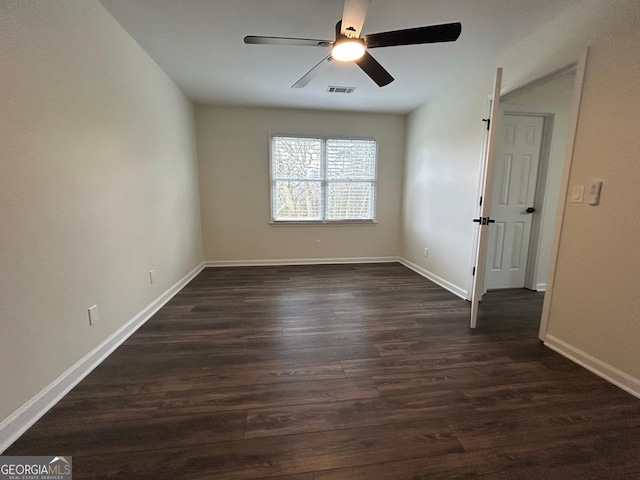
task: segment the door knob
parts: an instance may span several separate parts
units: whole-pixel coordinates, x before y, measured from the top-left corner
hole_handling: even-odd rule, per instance
[[[525,210],[525,214],[526,213],[530,214],[535,212],[537,210],[533,207],[529,207]]]

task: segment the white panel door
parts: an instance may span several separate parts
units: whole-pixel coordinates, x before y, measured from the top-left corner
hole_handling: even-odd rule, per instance
[[[497,135],[496,148],[493,164],[493,177],[491,197],[491,216],[496,222],[489,228],[485,284],[486,289],[524,288],[532,223],[538,168],[541,150],[544,121],[543,117],[509,114],[502,115]]]

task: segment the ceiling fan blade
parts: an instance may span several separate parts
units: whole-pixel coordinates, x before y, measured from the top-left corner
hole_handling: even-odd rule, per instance
[[[306,86],[312,79],[316,77],[325,63],[329,63],[332,59],[331,55],[329,55],[326,57],[316,65],[295,83],[293,84],[291,88],[301,88]]]
[[[364,37],[367,48],[373,48],[393,46],[445,42],[449,42],[457,40],[461,32],[461,23],[453,23],[420,27],[416,28],[393,31],[367,35]]]
[[[327,40],[311,39],[298,38],[278,37],[252,36],[244,36],[244,44],[271,45],[303,46],[315,46],[326,47],[331,45],[332,41]]]
[[[384,68],[381,64],[374,59],[368,52],[365,52],[364,56],[354,62],[376,83],[381,87],[390,84],[394,79]]]
[[[341,32],[344,36],[346,28],[353,28],[355,31],[355,36],[359,38],[369,5],[371,0],[345,0],[344,4],[342,20],[342,27]]]

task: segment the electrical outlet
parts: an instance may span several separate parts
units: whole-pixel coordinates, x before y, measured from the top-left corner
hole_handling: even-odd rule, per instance
[[[155,270],[151,270],[149,273],[149,276],[150,284],[154,284],[155,280]]]
[[[424,257],[428,257],[428,248],[424,248]]]
[[[316,248],[321,248],[321,240],[316,240]]]
[[[89,321],[90,326],[94,325],[99,319],[97,305],[94,305],[88,309]]]

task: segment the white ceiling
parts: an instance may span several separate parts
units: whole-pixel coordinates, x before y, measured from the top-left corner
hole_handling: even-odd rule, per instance
[[[328,49],[313,47],[247,45],[242,42],[245,35],[284,36],[333,40],[335,24],[342,16],[343,0],[99,0],[113,16],[192,100],[198,103],[266,106],[403,113],[412,111],[460,75],[469,75],[470,67],[492,59],[508,45],[527,35],[579,0],[372,0],[363,29],[363,34],[460,21],[463,32],[457,42],[381,48],[370,52],[395,77],[395,81],[386,87],[379,88],[356,65],[333,62],[305,88],[292,90],[291,85],[329,53]],[[353,94],[330,94],[326,92],[328,85],[357,87]]]

